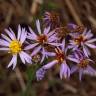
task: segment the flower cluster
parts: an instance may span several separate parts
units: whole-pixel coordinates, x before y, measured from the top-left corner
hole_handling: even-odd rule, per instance
[[[70,23],[68,25],[64,26],[63,27],[61,23],[60,25],[60,20],[58,15],[48,12],[47,11],[44,15],[43,21],[44,27],[43,25],[43,30],[39,20],[36,20],[36,27],[37,31],[33,31],[31,27],[29,27],[29,31],[19,25],[18,24],[17,37],[16,35],[11,28],[7,29],[5,29],[5,34],[1,34],[0,45],[0,51],[4,51],[13,56],[7,67],[9,68],[9,67],[13,66],[13,70],[16,66],[18,57],[19,56],[23,64],[27,63],[32,64],[35,62],[37,62],[38,56],[39,58],[39,62],[44,64],[41,68],[37,70],[36,74],[37,80],[42,80],[44,77],[47,70],[53,67],[57,64],[60,66],[60,77],[61,79],[65,78],[69,78],[71,74],[76,73],[74,72],[79,72],[79,77],[80,81],[82,78],[82,74],[96,75],[96,71],[95,70],[90,64],[94,64],[94,61],[89,57],[92,55],[90,49],[95,49],[96,47],[96,39],[92,33],[91,30],[89,30],[83,26],[81,26]],[[47,64],[44,63],[44,62],[47,58],[48,60]]]

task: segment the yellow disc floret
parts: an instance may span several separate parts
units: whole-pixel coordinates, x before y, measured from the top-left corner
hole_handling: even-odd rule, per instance
[[[85,40],[83,36],[81,34],[78,38],[74,38],[76,39],[74,40],[76,45],[80,45],[82,41],[83,43]]]
[[[64,52],[61,52],[63,51],[58,48],[55,48],[56,56],[56,60],[60,63],[61,63],[65,60],[65,56]]]
[[[78,65],[79,68],[86,68],[89,63],[89,60],[88,59],[85,59],[81,60],[81,61]]]
[[[10,51],[12,54],[16,54],[20,52],[22,50],[21,45],[21,44],[18,40],[15,40],[11,41],[11,42],[9,46],[10,50]]]

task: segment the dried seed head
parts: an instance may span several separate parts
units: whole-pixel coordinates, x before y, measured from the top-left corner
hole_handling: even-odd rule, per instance
[[[37,54],[32,57],[33,62],[38,63],[41,59],[40,54]]]
[[[75,29],[74,29],[71,31],[76,33],[77,32],[83,32],[85,28],[86,27],[82,26],[77,25]]]
[[[61,38],[62,38],[66,37],[69,33],[70,32],[68,28],[66,26],[64,27],[60,27],[55,29],[55,33],[56,32],[58,37]]]
[[[46,27],[51,26],[51,29],[53,29],[60,26],[60,21],[59,14],[54,12],[45,12],[43,20],[45,28]]]

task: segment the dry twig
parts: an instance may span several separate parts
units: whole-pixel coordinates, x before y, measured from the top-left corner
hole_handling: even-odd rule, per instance
[[[15,68],[16,75],[19,81],[20,85],[22,89],[22,91],[25,91],[26,87],[26,86],[23,79],[22,75],[19,69],[20,68]]]

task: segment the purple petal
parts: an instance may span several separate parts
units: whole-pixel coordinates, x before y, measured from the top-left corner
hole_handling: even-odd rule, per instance
[[[81,35],[85,36],[87,32],[87,28],[85,28],[83,34]]]
[[[63,51],[65,48],[65,38],[62,42],[62,47],[61,45]]]
[[[51,37],[53,38],[48,38],[48,42],[53,43],[51,42],[55,42],[59,39],[56,37]]]
[[[61,46],[61,44],[59,43],[47,43],[54,46]]]
[[[72,29],[76,28],[77,25],[73,24],[74,23],[70,23],[67,25],[69,29],[74,30]]]
[[[41,49],[43,47],[39,46],[37,47],[33,50],[33,51],[31,55],[32,56],[36,55]]]
[[[17,62],[17,54],[14,59],[13,68],[12,68],[13,70],[16,66]]]
[[[84,45],[83,48],[83,49],[85,56],[89,57],[89,55],[88,52],[89,54],[88,49],[87,51]]]
[[[0,39],[0,45],[3,46],[9,47],[9,42],[6,41],[2,39]]]
[[[20,25],[18,25],[18,34],[17,39],[19,40],[21,36],[21,32],[22,33]]]
[[[66,70],[64,64],[61,64],[60,71],[60,77],[62,80],[63,76],[64,70]]]
[[[49,37],[51,36],[56,32],[54,30],[50,32],[46,35]]]
[[[46,49],[42,48],[42,55],[41,64],[43,62],[46,56],[45,54],[45,50]]]
[[[91,54],[89,50],[85,45],[84,47],[89,57]]]
[[[12,40],[16,39],[15,34],[11,32],[7,29],[5,29],[5,30],[8,35]]]
[[[70,76],[70,69],[66,63],[67,62],[65,62],[61,64],[60,71],[60,77],[62,80],[63,75],[65,78],[69,78]]]
[[[91,30],[89,30],[85,36],[86,39],[91,39],[89,38],[93,37],[93,33],[92,35]]]
[[[13,35],[16,40],[16,37],[12,29],[9,27],[9,30]]]
[[[56,56],[56,54],[52,52],[46,52],[45,54],[48,56]]]
[[[42,80],[44,78],[46,71],[45,69],[41,67],[41,68],[36,71],[36,75],[37,81]]]
[[[41,33],[40,24],[39,20],[36,20],[36,26],[39,33],[40,35]]]
[[[96,48],[96,46],[95,45],[86,43],[87,46],[91,48]]]
[[[50,30],[50,26],[44,29],[44,34],[47,35],[48,34]]]
[[[33,43],[35,44],[31,44],[24,48],[24,50],[28,50],[33,48],[37,46],[39,44],[37,43]]]
[[[96,41],[96,38],[86,41],[88,43],[92,43]]]
[[[7,48],[0,48],[0,50],[9,51],[11,49]]]
[[[88,65],[86,69],[85,71],[84,69],[84,74],[88,74],[92,76],[96,76],[96,70],[92,68],[92,67]]]
[[[78,70],[78,67],[77,66],[73,66],[71,69],[71,74],[72,74]]]
[[[19,55],[21,59],[21,60],[23,63],[24,64],[25,64],[25,60],[22,53],[20,51]]]
[[[79,79],[81,82],[82,79],[83,69],[80,69],[79,72]]]
[[[13,56],[10,62],[7,67],[8,68],[13,65],[13,69],[14,69],[17,63],[17,55],[13,55]]]
[[[56,34],[54,34],[48,38],[48,42],[51,42],[59,40],[58,39],[56,36]]]
[[[26,28],[22,29],[21,37],[20,40],[21,44],[23,44],[27,36],[27,31],[26,33],[25,29]]]
[[[31,39],[36,40],[37,36],[34,31],[33,31],[31,27],[29,27],[29,29],[31,33],[31,35],[29,32],[29,37],[31,37]]]
[[[32,57],[23,51],[22,50],[20,54],[22,54],[21,60],[23,60],[23,57],[27,63],[32,64],[31,58]]]
[[[75,58],[69,57],[68,55],[67,59],[76,63],[79,63],[79,60]]]
[[[6,40],[6,41],[11,42],[11,39],[5,35],[3,34],[0,35]]]
[[[51,62],[50,62],[42,67],[45,69],[49,69],[55,65],[55,64],[59,61],[55,60]]]
[[[46,56],[47,55],[43,54],[41,60],[40,64],[41,63],[44,61],[44,60]]]

